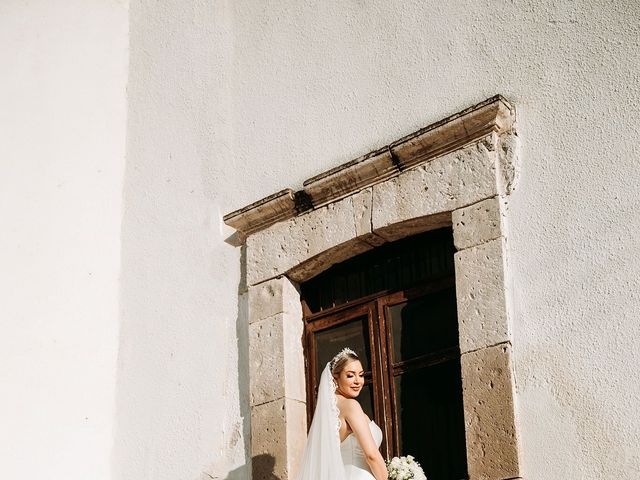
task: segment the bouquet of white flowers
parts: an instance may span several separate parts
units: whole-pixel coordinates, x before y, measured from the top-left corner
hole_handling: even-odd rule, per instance
[[[425,475],[419,463],[415,461],[414,457],[410,455],[406,456],[394,457],[389,461],[387,462],[388,478],[390,480],[427,480]]]

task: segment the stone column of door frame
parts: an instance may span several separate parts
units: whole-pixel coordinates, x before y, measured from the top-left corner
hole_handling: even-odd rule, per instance
[[[303,348],[301,341],[303,330],[301,305],[297,285],[284,276],[280,276],[248,287],[249,305],[249,347],[252,475],[253,480],[288,479],[296,471],[306,441],[306,397]]]
[[[506,269],[505,197],[496,196],[456,210],[452,214],[454,241],[457,251],[455,255],[456,284],[463,392],[463,397],[469,480],[497,480],[521,478],[514,398],[515,385],[513,377],[511,355],[512,344],[508,297],[505,279]]]

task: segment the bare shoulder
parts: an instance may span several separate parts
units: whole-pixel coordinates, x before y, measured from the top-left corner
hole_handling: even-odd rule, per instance
[[[354,414],[364,413],[360,404],[358,401],[352,398],[346,398],[338,396],[337,399],[337,404],[340,411],[343,415],[347,415]]]

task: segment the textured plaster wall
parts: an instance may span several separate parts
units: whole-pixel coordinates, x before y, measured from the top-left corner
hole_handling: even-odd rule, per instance
[[[237,164],[251,166],[252,196],[235,195],[235,207],[287,186],[299,187],[302,180],[499,92],[517,104],[522,148],[521,182],[509,202],[509,240],[518,406],[520,412],[524,474],[528,480],[559,478],[637,478],[640,459],[639,383],[635,379],[639,362],[640,327],[636,319],[640,304],[640,270],[636,234],[640,199],[637,164],[640,105],[638,3],[630,2],[473,1],[445,2],[340,1],[316,2],[236,2],[234,18],[235,47],[234,132]]]
[[[240,251],[223,242],[230,232],[220,227],[220,215],[286,187],[300,187],[303,180],[499,92],[517,104],[521,152],[521,181],[509,201],[509,241],[516,377],[524,475],[527,480],[636,478],[640,462],[637,375],[640,327],[634,316],[640,307],[640,262],[637,258],[638,195],[639,36],[637,3],[522,1],[387,1],[328,0],[320,2],[202,1],[138,2],[131,3],[128,143],[122,244],[121,329],[116,444],[117,478],[156,479],[246,478],[247,408],[245,297],[238,296]]]
[[[121,319],[114,479],[188,480],[218,478],[247,478],[245,455],[248,425],[247,334],[245,296],[240,296],[240,250],[223,241],[232,231],[222,229],[221,215],[231,208],[234,197],[251,198],[255,186],[244,180],[251,177],[251,166],[236,164],[232,152],[230,90],[232,82],[231,60],[230,12],[224,1],[172,1],[158,2],[132,1],[130,7],[130,72],[128,90],[127,158],[122,233]]]
[[[0,2],[0,261],[0,478],[13,480],[38,478],[80,480],[109,480],[113,437],[118,329],[118,276],[120,256],[121,193],[124,170],[126,112],[125,91],[127,75],[127,2],[111,1],[24,2],[11,0]]]

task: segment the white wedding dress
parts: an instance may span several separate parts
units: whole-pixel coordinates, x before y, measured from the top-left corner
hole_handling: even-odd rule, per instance
[[[372,474],[361,447],[353,433],[351,433],[340,443],[340,449],[345,470],[346,480],[376,480]],[[382,440],[382,432],[378,425],[371,419],[369,425],[374,441],[379,449]]]
[[[366,461],[364,454],[355,436],[351,433],[340,443],[340,429],[341,423],[336,402],[335,386],[330,369],[330,363],[327,363],[320,380],[315,411],[300,465],[296,480],[375,480]],[[369,426],[374,440],[379,448],[382,441],[382,432],[372,419]]]

